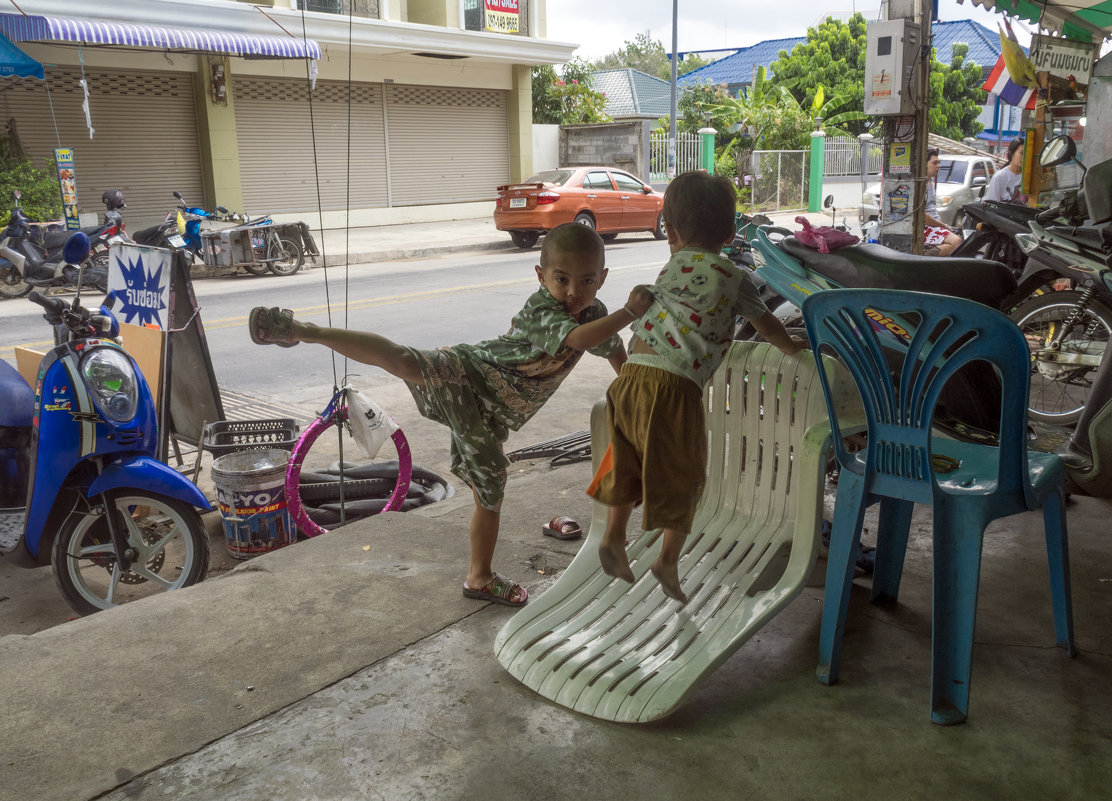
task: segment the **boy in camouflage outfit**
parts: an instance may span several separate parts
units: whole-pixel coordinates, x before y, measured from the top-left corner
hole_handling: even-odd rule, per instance
[[[606,279],[603,243],[593,230],[570,223],[554,229],[544,237],[537,274],[541,286],[513,319],[507,335],[477,344],[465,344],[428,351],[402,346],[374,333],[324,327],[294,320],[290,310],[258,307],[250,312],[249,323],[252,339],[259,344],[293,345],[299,342],[320,343],[345,356],[383,369],[406,382],[422,415],[449,427],[451,434],[451,470],[473,490],[475,505],[470,527],[470,565],[463,595],[512,606],[524,606],[529,595],[523,586],[492,571],[508,463],[502,447],[511,430],[518,430],[549,399],[586,350],[609,360],[617,373],[627,357],[617,333],[647,309],[653,298],[645,287],[635,287],[624,308],[610,315],[595,295]]]

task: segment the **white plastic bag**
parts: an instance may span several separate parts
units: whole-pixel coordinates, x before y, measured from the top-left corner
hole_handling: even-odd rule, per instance
[[[352,437],[364,452],[368,458],[373,459],[378,453],[382,446],[399,428],[398,424],[376,404],[361,392],[349,389],[347,393],[348,420]]]

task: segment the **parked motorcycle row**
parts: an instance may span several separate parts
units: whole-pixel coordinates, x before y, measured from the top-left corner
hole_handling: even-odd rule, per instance
[[[200,261],[214,268],[224,267],[234,271],[240,266],[253,275],[292,275],[302,267],[306,255],[319,255],[309,229],[302,223],[277,225],[270,216],[250,219],[219,206],[212,211],[188,205],[178,191],[172,192],[179,204],[169,211],[162,223],[128,235],[121,213],[126,205],[119,189],[110,189],[101,196],[106,208],[104,224],[80,230],[90,238],[91,262],[82,274],[82,288],[106,291],[109,265],[108,253],[111,245],[118,242],[142,244],[185,252],[192,262]],[[22,298],[35,289],[64,288],[73,290],[78,287],[78,269],[61,258],[63,247],[73,231],[65,230],[40,234],[19,206],[20,193],[16,192],[14,206],[7,227],[0,236],[0,298]],[[221,257],[222,243],[217,229],[229,229],[220,222],[247,229],[251,245],[234,262]],[[213,239],[206,248],[207,237]]]
[[[1085,171],[1080,188],[1068,193],[1059,205],[1043,211],[986,202],[967,204],[962,211],[977,224],[975,232],[949,257],[912,256],[872,243],[843,247],[824,254],[799,242],[790,230],[766,224],[745,229],[746,244],[734,260],[755,266],[757,281],[768,306],[791,329],[802,328],[801,301],[813,292],[846,287],[914,290],[973,299],[1007,314],[1019,326],[1031,348],[1030,420],[1045,440],[1061,442],[1071,492],[1112,498],[1112,472],[1107,455],[1112,453],[1112,356],[1107,346],[1112,335],[1112,159]],[[999,415],[999,378],[987,367],[955,376],[940,401],[934,421],[951,436],[973,441],[994,439]],[[1051,138],[1040,155],[1040,166],[1051,167],[1076,159],[1076,145],[1065,135]],[[900,323],[913,335],[913,321]],[[755,333],[741,330],[738,336],[751,338]]]

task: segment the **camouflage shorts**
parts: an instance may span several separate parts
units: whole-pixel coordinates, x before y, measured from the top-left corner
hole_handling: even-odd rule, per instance
[[[406,383],[423,417],[447,425],[451,432],[451,472],[474,490],[481,506],[491,511],[499,512],[503,498],[509,460],[504,456],[503,443],[510,433],[505,425],[486,412],[482,398],[476,391],[476,380],[468,371],[457,353],[451,347],[430,351],[409,348],[410,352],[416,359],[425,382],[423,386]]]

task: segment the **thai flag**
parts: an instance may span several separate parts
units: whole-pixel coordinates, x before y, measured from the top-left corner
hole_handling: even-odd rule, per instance
[[[982,87],[987,92],[999,96],[1002,101],[1011,105],[1033,110],[1035,107],[1036,93],[1034,89],[1025,89],[1012,81],[1006,68],[1003,56],[1001,55]]]

